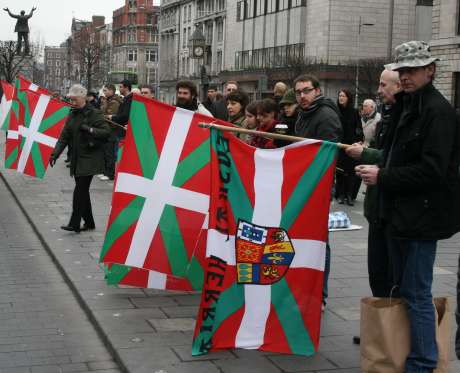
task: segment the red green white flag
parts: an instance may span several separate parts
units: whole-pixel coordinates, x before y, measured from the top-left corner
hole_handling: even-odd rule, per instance
[[[254,148],[238,140],[230,134],[212,130],[211,139],[211,198],[205,270],[205,282],[195,332],[192,350],[192,355],[201,355],[211,351],[234,348],[257,349],[268,351],[309,356],[317,351],[319,342],[325,250],[328,232],[328,218],[330,195],[334,173],[337,150],[336,144],[312,140],[306,140],[284,148],[267,150]]]
[[[6,153],[6,167],[18,170],[18,172],[39,178],[43,178],[48,166],[48,160],[55,146],[70,111],[70,106],[47,95],[38,93],[28,90],[17,89],[15,100],[18,106],[14,105],[17,110],[17,115],[10,123],[7,139],[7,148],[13,148],[12,153]],[[19,80],[19,87],[22,85],[21,80]]]
[[[3,95],[0,102],[0,129],[4,130],[8,130],[8,125],[10,118],[10,111],[12,106],[14,93],[14,86],[5,81],[0,81],[2,87]]]
[[[199,122],[213,122],[211,118],[136,95],[132,102],[129,123],[122,154],[117,171],[111,210],[104,243],[101,253],[100,260],[102,264],[124,266],[124,272],[128,275],[142,276],[144,285],[150,277],[161,278],[162,288],[169,288],[168,284],[178,278],[187,278],[187,288],[200,289],[202,283],[203,273],[198,257],[193,255],[209,208],[209,131],[198,127]],[[187,277],[191,273],[195,273],[194,278]],[[138,269],[154,272],[144,272]]]

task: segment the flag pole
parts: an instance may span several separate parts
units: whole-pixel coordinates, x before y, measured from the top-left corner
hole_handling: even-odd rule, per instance
[[[104,118],[106,122],[108,122],[111,126],[116,127],[122,129],[126,131],[126,127],[115,122],[114,122],[111,120],[107,118]]]
[[[198,123],[198,126],[205,128],[213,128],[218,129],[223,131],[227,131],[237,133],[248,134],[268,138],[293,142],[297,142],[302,141],[307,139],[305,138],[288,135],[279,134],[275,133],[265,132],[255,130],[251,130],[243,128],[220,125],[213,123]],[[346,149],[352,145],[337,143],[337,146],[342,149]]]

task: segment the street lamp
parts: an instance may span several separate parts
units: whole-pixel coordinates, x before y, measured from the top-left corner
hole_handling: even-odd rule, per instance
[[[203,59],[203,64],[201,65],[200,72],[201,82],[203,93],[203,97],[206,97],[207,92],[209,84],[209,80],[206,69],[205,64],[206,39],[201,30],[201,27],[197,24],[193,33],[189,39],[189,54],[192,59]]]
[[[376,24],[372,23],[364,23],[362,22],[362,18],[363,17],[359,16],[359,24],[357,38],[357,54],[356,67],[355,88],[355,106],[356,110],[358,108],[359,92],[359,71],[360,65],[359,61],[360,55],[360,40],[361,28],[364,26],[373,26]]]

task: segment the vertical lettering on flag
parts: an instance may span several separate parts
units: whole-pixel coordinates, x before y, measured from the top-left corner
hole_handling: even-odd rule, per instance
[[[282,214],[282,207],[281,198],[283,179],[283,164],[284,150],[266,151],[258,149],[254,154],[255,168],[254,186],[255,194],[255,204],[253,218],[252,222],[258,225],[270,227],[275,227],[279,226]],[[245,308],[243,318],[237,334],[235,346],[250,349],[257,349],[263,345],[267,319],[269,315],[271,306],[271,287],[262,285],[244,285]]]

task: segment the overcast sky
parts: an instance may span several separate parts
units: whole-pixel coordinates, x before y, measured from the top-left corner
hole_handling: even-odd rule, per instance
[[[19,14],[22,9],[28,14],[33,6],[37,7],[33,17],[29,21],[29,26],[31,30],[29,38],[32,42],[43,38],[46,45],[58,46],[61,43],[70,35],[72,17],[84,20],[90,20],[93,15],[102,15],[106,17],[106,23],[111,23],[113,11],[125,4],[125,0],[0,0],[0,5],[1,9],[8,7],[12,13]],[[17,35],[14,31],[16,20],[8,16],[7,12],[0,10],[0,40],[16,40]],[[154,4],[158,5],[160,1],[154,0]]]

